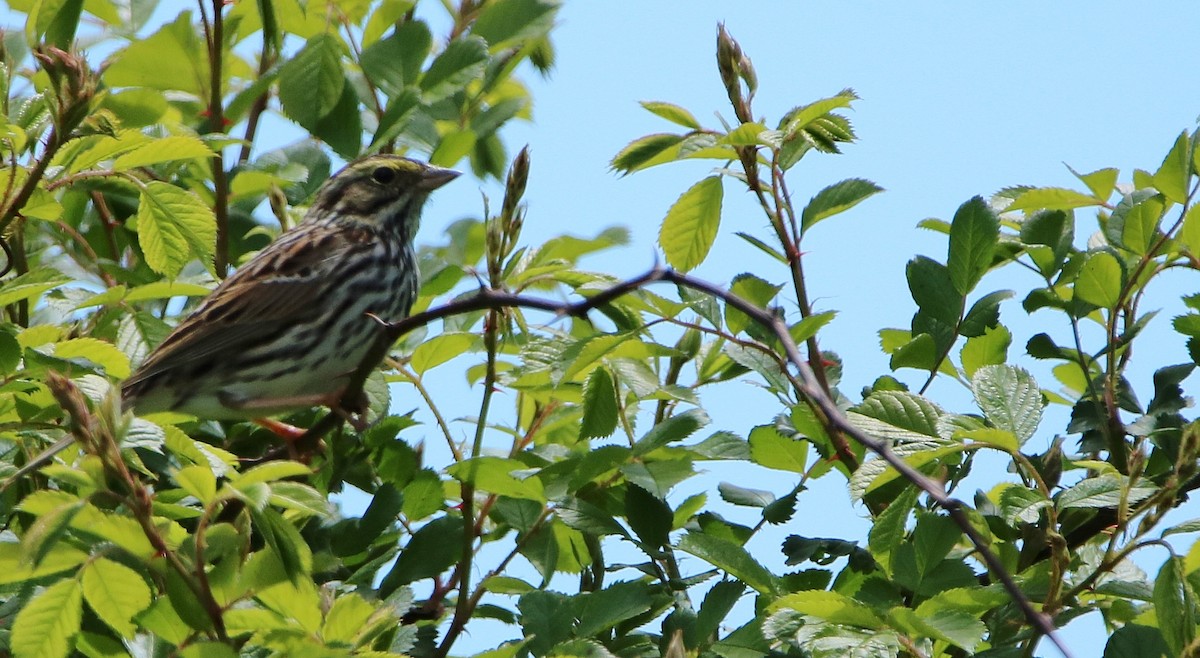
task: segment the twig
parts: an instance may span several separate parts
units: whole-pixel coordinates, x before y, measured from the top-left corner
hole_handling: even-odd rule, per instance
[[[383,323],[380,338],[355,374],[343,400],[347,402],[358,399],[367,376],[399,336],[414,329],[446,317],[478,311],[511,307],[531,308],[553,313],[557,317],[585,317],[588,312],[653,283],[669,283],[695,290],[718,298],[773,332],[784,348],[787,359],[797,371],[795,381],[800,390],[823,414],[828,425],[856,441],[885,461],[906,479],[924,492],[951,517],[970,541],[988,569],[1000,583],[1035,630],[1049,638],[1062,655],[1069,658],[1071,654],[1058,636],[1051,618],[1037,610],[999,559],[987,546],[985,539],[971,523],[960,501],[949,496],[940,484],[930,479],[893,453],[887,443],[869,435],[853,425],[819,383],[812,369],[800,353],[783,319],[720,287],[668,269],[654,268],[639,276],[620,282],[588,298],[575,302],[564,302],[528,296],[482,287],[473,295],[395,322]],[[340,416],[331,412],[315,424],[305,436],[305,440],[315,440],[341,422]]]

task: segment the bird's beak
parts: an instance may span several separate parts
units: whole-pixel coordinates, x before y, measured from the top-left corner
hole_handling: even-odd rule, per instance
[[[418,185],[420,189],[427,191],[431,191],[439,188],[461,175],[459,171],[427,165]]]

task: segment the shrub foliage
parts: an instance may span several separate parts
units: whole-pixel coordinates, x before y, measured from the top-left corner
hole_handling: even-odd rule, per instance
[[[1197,137],[1184,131],[1154,171],[1080,173],[1076,189],[1018,187],[963,202],[950,220],[922,222],[948,237],[944,258],[913,257],[905,272],[916,309],[909,326],[879,331],[893,369],[859,392],[841,390],[841,358],[820,348],[834,311],[818,311],[802,266],[806,234],[883,190],[859,177],[830,184],[800,206],[787,187],[794,165],[853,143],[850,89],[765,119],[752,108],[759,83],[749,56],[720,28],[715,77],[730,99],[719,127],[670,102],[644,102],[670,129],[634,139],[611,160],[621,175],[692,158],[711,160],[715,171],[682,193],[663,219],[658,239],[668,267],[628,281],[579,267],[580,257],[624,244],[622,229],[525,244],[521,198],[531,165],[524,151],[511,162],[499,131],[532,109],[522,78],[552,67],[553,0],[445,1],[435,27],[408,2],[206,2],[152,25],[153,3],[24,0],[25,29],[4,34],[0,193],[5,272],[0,280],[0,474],[13,472],[51,443],[70,437],[73,446],[34,474],[6,481],[0,504],[8,523],[0,539],[0,643],[14,656],[444,655],[491,648],[486,655],[1027,656],[1054,628],[1088,612],[1104,616],[1108,656],[1195,655],[1200,552],[1171,536],[1200,530],[1200,520],[1171,524],[1166,516],[1196,487],[1200,438],[1183,385],[1200,359],[1200,296],[1181,297],[1179,363],[1159,364],[1149,388],[1126,377],[1140,333],[1172,295],[1158,281],[1167,270],[1200,267]],[[421,249],[422,295],[379,370],[363,375],[374,423],[360,434],[316,410],[287,419],[313,430],[302,462],[254,423],[220,423],[167,413],[137,419],[119,408],[119,382],[213,284],[298,218],[339,157],[402,151],[508,182],[498,213],[460,221]],[[763,253],[754,268],[717,287],[687,275],[713,254],[726,190],[749,191],[762,210],[735,233]],[[819,478],[839,479],[873,524],[866,537],[806,537],[803,518],[821,505],[804,493]],[[729,381],[755,382],[775,401],[748,416],[712,423],[702,403]],[[999,308],[1011,298],[1044,321],[1017,356]],[[712,460],[771,474],[766,491],[699,475]],[[457,367],[478,394],[470,401],[447,399],[428,375]],[[961,383],[974,403],[954,410],[925,395],[936,379]],[[1035,282],[1025,291],[989,289],[993,270],[1021,270]],[[266,151],[262,126],[288,123],[305,138]],[[367,493],[365,512],[350,517],[329,500],[349,487]],[[423,428],[389,404],[393,394],[419,403],[434,422]],[[445,441],[448,463],[425,463],[420,440]],[[1129,558],[1148,550],[1165,557],[1156,574],[1143,573]],[[971,470],[983,453],[1008,465],[1005,476]],[[1047,404],[1070,409],[1066,426],[1045,427]],[[789,534],[779,549],[760,540],[767,525]],[[462,641],[481,622],[504,631]]]

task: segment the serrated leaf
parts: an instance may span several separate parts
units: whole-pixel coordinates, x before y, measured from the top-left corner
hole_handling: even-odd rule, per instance
[[[1128,486],[1127,478],[1108,473],[1099,476],[1085,479],[1061,493],[1055,501],[1058,509],[1115,507],[1120,503],[1123,489]],[[1132,505],[1154,494],[1158,488],[1141,484],[1128,489],[1126,493],[1128,504]]]
[[[1087,174],[1080,174],[1073,169],[1068,167],[1074,175],[1082,181],[1090,190],[1097,200],[1103,201],[1108,199],[1115,187],[1119,171],[1115,168],[1105,168],[1097,170]]]
[[[682,107],[671,103],[652,101],[641,101],[641,106],[652,113],[676,124],[698,131],[701,127],[699,123],[691,113],[686,109]]]
[[[679,145],[683,142],[684,136],[672,134],[653,134],[636,139],[621,150],[613,159],[610,164],[613,169],[625,174],[673,160],[677,157]]]
[[[964,296],[958,293],[946,266],[925,256],[917,256],[909,261],[906,268],[906,277],[910,291],[919,308],[930,316],[951,327],[958,325],[964,306]]]
[[[988,365],[980,368],[972,379],[972,389],[977,403],[989,421],[998,428],[1011,431],[1022,444],[1034,435],[1042,417],[1043,405],[1041,391],[1033,377],[1026,370],[1006,365]]]
[[[1047,187],[1029,189],[1019,195],[1004,211],[1052,209],[1066,210],[1097,205],[1101,203],[1096,198],[1067,188]]]
[[[873,195],[883,191],[883,189],[871,181],[864,179],[852,178],[838,182],[823,189],[812,198],[802,211],[802,234],[821,220],[846,211]]]
[[[1075,295],[1087,303],[1103,308],[1112,309],[1119,303],[1122,283],[1122,268],[1116,257],[1107,251],[1099,251],[1090,253],[1076,276],[1074,288]]]
[[[180,487],[206,505],[212,502],[216,493],[216,479],[210,468],[206,465],[193,465],[179,470],[173,478]]]
[[[82,592],[92,610],[112,628],[126,639],[132,639],[138,627],[132,620],[151,604],[151,591],[141,576],[129,567],[106,558],[100,558],[88,564],[82,571]]]
[[[1152,190],[1139,190],[1122,198],[1104,225],[1104,233],[1110,243],[1122,247],[1140,255],[1146,253],[1158,237],[1158,226],[1164,213],[1164,205],[1161,197]]]
[[[772,284],[750,273],[743,273],[734,277],[729,289],[730,293],[747,301],[759,308],[765,308],[784,286]],[[751,318],[730,305],[726,305],[724,314],[727,327],[730,332],[736,334],[746,329],[752,322]]]
[[[119,172],[161,163],[212,157],[213,151],[202,140],[190,135],[171,135],[147,142],[117,157],[112,166],[113,170]]]
[[[459,37],[448,43],[443,51],[435,57],[421,79],[419,84],[425,103],[432,103],[462,90],[468,81],[480,75],[483,71],[488,59],[488,47],[484,40],[476,36]]]
[[[713,176],[704,179],[689,189],[672,205],[662,223],[659,240],[667,261],[672,267],[682,272],[690,271],[699,265],[707,256],[715,240],[720,223],[723,189],[720,178]]]
[[[669,417],[656,425],[632,446],[634,457],[642,456],[658,448],[673,442],[682,440],[709,423],[709,417],[702,409],[696,408]]]
[[[313,132],[319,121],[330,114],[338,104],[346,84],[345,74],[341,62],[342,50],[338,38],[329,32],[315,35],[279,71],[279,97],[285,114],[306,129]]]
[[[480,490],[511,497],[542,502],[546,501],[541,480],[536,477],[521,477],[517,475],[526,469],[526,465],[518,460],[487,456],[468,459],[457,463],[446,469],[447,473],[462,482],[472,484]]]
[[[54,356],[63,359],[84,359],[104,369],[105,373],[118,379],[124,379],[130,375],[130,366],[128,357],[116,347],[109,343],[95,338],[75,338],[54,344]]]
[[[946,265],[950,279],[958,293],[964,296],[971,292],[990,266],[999,241],[999,219],[982,197],[976,196],[959,207],[951,223],[948,258]]]
[[[779,589],[778,579],[757,561],[741,546],[729,540],[702,533],[689,532],[680,540],[678,548],[699,558],[726,572],[761,594],[772,596],[778,593]]]
[[[211,209],[194,193],[161,181],[147,181],[141,192],[137,214],[137,232],[148,266],[171,279],[175,278],[190,259],[199,258],[211,271],[217,235],[215,217]]]
[[[617,392],[611,375],[605,367],[599,367],[594,369],[585,382],[583,389],[583,414],[580,426],[580,438],[601,438],[611,435],[617,427],[619,409],[617,403]]]
[[[720,482],[718,486],[719,495],[725,501],[734,505],[764,508],[775,501],[776,497],[772,492],[768,491],[743,487],[726,482]]]
[[[153,34],[145,38],[132,39],[130,45],[110,59],[111,64],[104,70],[104,83],[111,88],[130,87],[146,87],[159,90],[180,90],[201,98],[205,97],[210,79],[208,57],[198,57],[197,53],[205,52],[198,37],[189,12],[181,12],[173,22],[165,25]]]
[[[1012,341],[1011,332],[1001,324],[993,328],[986,329],[983,335],[968,338],[960,353],[962,367],[968,378],[973,378],[976,372],[983,366],[1003,364],[1007,358],[1007,351]]]
[[[757,464],[773,469],[801,473],[805,473],[809,448],[808,442],[783,436],[772,425],[762,425],[754,428],[748,438],[750,449],[750,460]]]
[[[411,368],[419,375],[423,375],[431,369],[465,353],[477,342],[478,338],[476,334],[461,332],[449,332],[440,334],[421,343],[413,352],[410,363]]]
[[[80,583],[74,579],[65,579],[50,586],[18,612],[12,626],[11,648],[15,656],[22,658],[62,658],[69,654],[75,636],[79,633],[82,619],[82,593]]]
[[[70,280],[55,269],[48,268],[38,268],[7,280],[0,287],[0,307],[6,306],[22,300],[32,300],[47,291],[57,287]]]
[[[1166,156],[1158,171],[1153,176],[1154,187],[1173,203],[1185,204],[1189,197],[1189,183],[1191,179],[1191,152],[1192,142],[1185,129],[1179,136]]]
[[[792,593],[777,599],[767,607],[770,612],[788,609],[811,615],[835,624],[844,624],[863,628],[876,629],[885,627],[885,622],[866,605],[837,592],[816,590]]]

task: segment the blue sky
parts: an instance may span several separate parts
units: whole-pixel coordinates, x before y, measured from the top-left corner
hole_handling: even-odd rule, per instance
[[[609,159],[631,139],[673,127],[638,107],[638,100],[664,100],[685,106],[706,125],[720,125],[712,112],[731,117],[714,64],[715,25],[722,21],[756,65],[760,86],[754,110],[771,123],[789,108],[852,87],[862,96],[851,116],[861,140],[839,156],[809,156],[788,178],[794,195],[801,203],[827,184],[852,176],[872,179],[888,191],[813,230],[807,239],[806,269],[819,310],[838,309],[839,316],[822,334],[822,345],[845,359],[844,391],[851,396],[888,369],[875,332],[882,326],[907,327],[914,308],[904,280],[904,264],[917,253],[945,259],[945,237],[915,228],[923,217],[949,218],[962,201],[1012,185],[1076,186],[1064,162],[1082,173],[1114,165],[1128,182],[1134,168],[1155,170],[1181,130],[1192,129],[1200,112],[1200,88],[1195,83],[1197,5],[1184,2],[1129,3],[1099,2],[648,2],[565,2],[555,39],[559,57],[550,80],[533,80],[534,123],[507,129],[506,140],[512,150],[529,143],[533,154],[525,237],[531,242],[565,231],[588,236],[613,223],[631,228],[632,246],[585,263],[595,269],[633,275],[653,264],[658,223],[677,195],[712,170],[709,161],[664,166],[623,178],[608,170]],[[765,223],[736,183],[727,180],[725,214],[715,254],[694,274],[721,283],[744,270],[770,271],[762,256],[733,235],[734,231],[760,232]],[[844,485],[829,477],[801,496],[797,518],[783,531],[815,536],[864,537],[865,513],[846,504]],[[1167,280],[1149,306],[1165,308],[1144,338],[1132,371],[1135,386],[1148,387],[1153,366],[1186,361],[1182,339],[1169,328],[1173,297],[1196,289],[1195,276],[1187,273]],[[742,432],[768,419],[775,409],[767,397],[745,387],[730,395],[704,398],[718,428]],[[1026,339],[1059,319],[1048,314],[1025,316],[1017,298],[1003,305],[1002,319],[1015,333],[1009,361],[1033,369],[1043,387],[1056,388],[1049,375],[1022,352]],[[427,237],[444,217],[478,213],[479,199],[459,186],[435,199],[426,216]],[[1062,634],[1077,656],[1099,655],[1106,635],[1097,614],[1074,621]],[[971,411],[970,397],[955,384],[934,386],[929,395],[954,411]],[[1036,452],[1065,427],[1066,412],[1052,409],[1028,449]],[[1008,287],[1023,292],[1035,283],[1026,276],[985,277],[980,292]],[[757,554],[774,569],[783,568],[776,542],[764,538]],[[1137,561],[1153,575],[1166,555],[1160,551]],[[1095,229],[1086,211],[1079,214],[1080,240]],[[783,490],[791,480],[779,474],[777,481],[755,480],[762,487]],[[713,467],[710,481],[739,477]],[[919,386],[911,371],[901,377]],[[1056,653],[1044,644],[1038,655]]]

